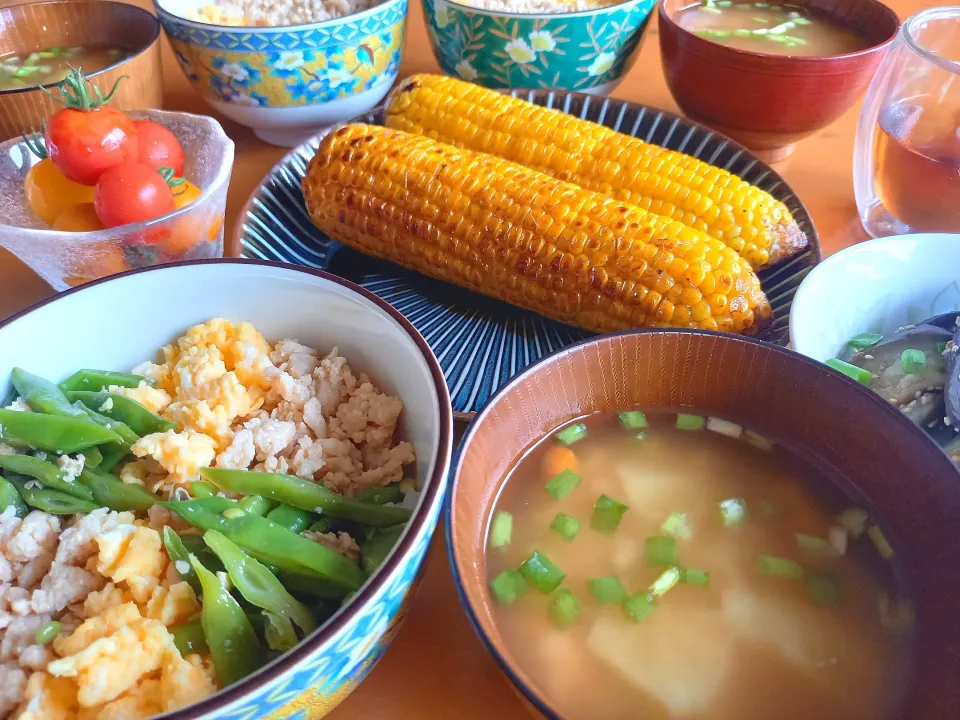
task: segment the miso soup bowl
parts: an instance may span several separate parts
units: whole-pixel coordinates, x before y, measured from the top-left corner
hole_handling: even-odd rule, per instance
[[[791,4],[812,8],[857,31],[864,40],[865,48],[856,52],[824,57],[782,56],[752,52],[729,47],[699,36],[681,27],[676,20],[677,13],[691,4],[688,0],[662,0],[659,6],[659,36],[662,65],[671,94],[685,114],[737,140],[769,163],[788,157],[797,141],[835,121],[855,103],[867,88],[887,48],[896,35],[900,22],[893,11],[876,0],[791,0]]]
[[[463,604],[479,636],[507,676],[536,713],[551,719],[561,717],[548,698],[511,656],[496,621],[486,576],[485,537],[493,505],[508,471],[528,448],[563,423],[586,414],[632,409],[682,411],[728,418],[776,440],[787,441],[796,452],[833,468],[867,502],[896,549],[907,581],[915,591],[918,644],[913,684],[897,717],[912,720],[943,720],[960,717],[960,621],[960,534],[955,530],[960,513],[960,477],[938,447],[895,408],[863,386],[806,357],[780,347],[730,335],[684,330],[633,331],[590,339],[547,358],[521,373],[487,403],[462,441],[449,495],[446,528],[453,575]]]

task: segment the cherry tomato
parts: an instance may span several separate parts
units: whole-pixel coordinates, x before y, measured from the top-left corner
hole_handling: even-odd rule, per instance
[[[96,231],[105,229],[104,224],[100,221],[92,201],[72,206],[64,210],[52,223],[52,229],[67,232],[85,232]]]
[[[202,190],[192,183],[188,181],[184,180],[184,182],[174,187],[173,190],[175,202],[175,208],[179,209],[191,204],[197,200],[202,194]]]
[[[98,243],[88,244],[76,252],[71,254],[68,271],[65,282],[72,287],[106,276],[129,270],[131,267],[127,260],[119,243],[115,241],[105,241]]]
[[[99,218],[107,227],[111,227],[152,220],[174,210],[175,204],[173,193],[164,179],[156,169],[141,163],[126,163],[105,171],[97,182],[94,194],[94,204]]]
[[[133,123],[137,133],[139,162],[146,164],[157,169],[164,168],[172,168],[175,176],[181,177],[184,167],[184,156],[182,148],[175,135],[165,127],[149,120],[135,120]]]
[[[71,108],[64,108],[53,114],[47,123],[45,133],[45,144],[49,157],[60,171],[69,179],[85,185],[95,185],[103,171],[123,163],[136,161],[138,153],[136,130],[132,120],[122,112],[106,105],[97,109],[85,111]]]
[[[50,159],[43,159],[30,169],[24,181],[24,190],[26,201],[31,210],[49,226],[69,207],[83,203],[93,203],[93,187],[82,185],[66,178],[53,163]]]

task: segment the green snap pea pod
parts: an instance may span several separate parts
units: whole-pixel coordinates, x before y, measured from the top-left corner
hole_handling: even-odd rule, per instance
[[[17,489],[24,502],[29,506],[51,514],[60,515],[88,513],[99,508],[98,504],[59,491],[43,487],[33,487],[38,481],[10,474],[6,477]]]
[[[398,483],[392,483],[382,487],[369,488],[361,492],[354,497],[361,501],[379,505],[391,503],[400,503],[403,499],[403,494]]]
[[[52,463],[33,456],[17,454],[18,455],[0,455],[0,469],[27,476],[36,480],[48,488],[88,501],[94,501],[94,494],[89,488],[76,481],[68,481],[59,467]]]
[[[278,576],[281,582],[287,590],[315,598],[330,599],[341,599],[345,593],[344,589],[320,578],[297,573],[281,572]]]
[[[130,454],[129,450],[120,445],[104,446],[101,463],[96,468],[102,471],[109,473],[125,458]]]
[[[73,406],[85,412],[88,418],[98,425],[114,432],[122,438],[122,444],[128,448],[138,441],[140,437],[124,423],[101,414],[89,408],[79,401],[75,401]]]
[[[208,654],[209,650],[204,635],[200,616],[199,614],[186,623],[178,627],[171,629],[175,645],[183,657],[192,654]]]
[[[27,401],[35,412],[66,417],[85,418],[85,414],[73,406],[61,390],[53,383],[41,377],[28,372],[20,368],[14,368],[11,373],[11,381],[22,398]]]
[[[372,573],[382,565],[389,553],[396,544],[404,529],[404,525],[378,530],[361,545],[361,567],[368,573]]]
[[[306,607],[289,594],[277,577],[255,558],[251,557],[227,537],[215,530],[207,530],[203,537],[204,541],[221,560],[234,586],[247,601],[271,614],[291,619],[305,635],[311,633],[318,625]]]
[[[127,373],[90,369],[81,369],[60,383],[59,387],[63,392],[76,391],[97,391],[105,390],[110,386],[116,386],[130,388],[137,388],[140,382],[146,382],[151,385],[155,384],[153,380],[142,376]]]
[[[178,514],[193,525],[204,530],[217,530],[259,560],[281,570],[306,574],[315,574],[349,590],[357,589],[364,583],[365,575],[361,568],[338,553],[286,529],[262,517],[244,512],[228,499],[216,497],[185,501],[160,503]],[[225,501],[227,505],[214,503],[215,499]],[[239,510],[236,514],[225,512],[234,509]]]
[[[97,468],[103,463],[103,455],[95,446],[84,450],[79,453],[85,457],[84,467]]]
[[[202,536],[198,535],[179,535],[180,541],[186,549],[188,553],[197,556],[201,561],[205,567],[215,572],[224,572],[226,571],[219,559],[210,549],[203,540]]]
[[[139,485],[124,483],[119,477],[91,468],[85,468],[79,477],[80,482],[92,491],[93,499],[101,505],[117,511],[141,511],[149,509],[156,503],[157,497]]]
[[[265,621],[264,636],[268,646],[272,650],[284,652],[294,647],[298,641],[291,618],[264,610],[263,615]]]
[[[16,516],[21,518],[26,516],[29,511],[27,506],[24,502],[17,489],[12,483],[4,477],[0,475],[0,514],[8,507],[14,507]]]
[[[198,576],[202,587],[201,625],[206,644],[210,650],[217,676],[224,686],[230,685],[255,671],[260,665],[262,650],[258,638],[245,613],[216,575],[203,566],[196,556],[190,554],[190,562]]]
[[[58,454],[72,454],[91,447],[109,443],[121,442],[120,436],[115,432],[91,422],[86,418],[56,416],[39,413],[0,409],[0,439],[12,445],[28,446],[35,449]]]
[[[181,578],[189,584],[199,596],[202,592],[200,581],[189,560],[189,553],[180,536],[169,526],[165,526],[162,535],[165,548],[170,559]]]
[[[270,500],[257,495],[253,495],[243,498],[240,502],[240,508],[250,513],[257,515],[265,516],[275,507],[276,503]]]
[[[312,515],[310,512],[287,505],[281,505],[267,513],[267,519],[290,530],[298,534],[308,529],[311,523]]]
[[[412,513],[408,508],[378,505],[343,496],[333,492],[321,485],[292,475],[216,468],[202,468],[200,475],[222,489],[246,495],[260,495],[304,510],[313,511],[318,507],[322,513],[377,527],[387,527],[406,522]]]
[[[66,394],[70,402],[79,401],[89,408],[108,417],[125,423],[130,429],[141,437],[147,435],[176,429],[176,424],[153,413],[140,403],[125,396],[104,391],[70,391]]]
[[[325,533],[331,531],[335,524],[335,518],[328,516],[322,516],[310,525],[309,530],[311,532]]]
[[[190,494],[195,498],[208,498],[216,495],[217,489],[214,484],[203,481],[192,481],[188,488]]]

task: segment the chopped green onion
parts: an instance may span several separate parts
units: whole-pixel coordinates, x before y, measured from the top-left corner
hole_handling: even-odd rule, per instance
[[[491,528],[489,543],[491,547],[495,548],[507,546],[511,541],[513,521],[513,517],[511,513],[504,511],[499,511],[494,519]]]
[[[574,471],[569,469],[565,469],[552,478],[545,486],[548,493],[556,499],[559,500],[566,496],[580,484],[581,480],[580,476]]]
[[[554,438],[564,445],[569,445],[581,439],[587,435],[587,426],[583,423],[576,423],[561,430],[555,433]]]
[[[725,527],[732,527],[740,525],[746,520],[746,501],[742,498],[731,498],[722,501],[718,504],[722,521]]]
[[[683,413],[677,413],[676,426],[678,430],[690,430],[694,431],[703,430],[706,425],[706,420],[703,416]]]
[[[623,516],[630,507],[606,495],[601,495],[595,504],[593,514],[591,518],[591,528],[606,535],[611,535],[615,533],[621,522]]]
[[[526,590],[526,582],[520,571],[516,569],[509,569],[500,573],[490,584],[490,588],[498,604],[503,605],[510,605],[525,594]]]
[[[867,370],[838,359],[834,358],[826,360],[826,365],[832,369],[844,374],[862,384],[869,385],[873,377],[871,373]]]
[[[821,606],[828,606],[841,604],[842,598],[842,593],[840,585],[834,576],[828,573],[816,573],[808,576],[806,580],[807,586],[814,604]]]
[[[703,587],[708,587],[710,575],[708,571],[692,568],[680,568],[680,579],[682,583]]]
[[[760,450],[767,452],[771,451],[773,446],[773,442],[764,436],[746,428],[742,437],[745,442],[754,447]]]
[[[647,428],[649,424],[647,419],[644,413],[640,411],[628,411],[619,414],[620,421],[625,429],[630,430],[641,430]]]
[[[573,517],[563,513],[558,513],[551,524],[551,529],[556,532],[568,541],[572,541],[578,533],[581,525],[580,521]]]
[[[831,547],[829,542],[823,538],[803,533],[794,533],[799,549],[821,552],[829,550]]]
[[[545,594],[550,594],[560,586],[566,576],[564,572],[544,555],[538,551],[534,551],[532,555],[520,565],[520,572],[525,580]]]
[[[744,430],[742,426],[720,418],[708,417],[706,421],[706,429],[717,433],[723,435],[736,439],[740,438]]]
[[[563,629],[567,629],[576,619],[579,615],[582,608],[580,602],[569,588],[561,588],[554,595],[550,605],[549,612],[551,619],[558,628]]]
[[[781,578],[798,579],[803,577],[804,572],[802,566],[794,560],[764,555],[758,556],[760,571],[764,574]]]
[[[35,635],[35,643],[41,645],[45,645],[57,638],[61,633],[62,627],[60,622],[56,621],[49,621],[38,628]]]
[[[645,538],[645,544],[648,561],[651,566],[676,566],[679,560],[679,556],[676,539],[672,537],[662,536],[653,536]]]
[[[689,539],[692,535],[692,529],[686,513],[680,512],[672,512],[661,525],[661,530],[668,535],[683,539]]]
[[[861,508],[853,507],[843,511],[836,516],[835,520],[848,534],[854,538],[860,537],[865,531],[869,517],[867,512]]]
[[[628,617],[638,624],[640,622],[652,613],[656,606],[656,599],[652,596],[646,593],[639,593],[624,601],[623,606],[623,610]]]
[[[875,525],[868,528],[867,533],[881,557],[888,559],[892,558],[895,553],[893,549],[880,529]]]
[[[759,500],[759,506],[760,514],[765,518],[776,517],[784,514],[786,508],[784,502],[777,500]]]
[[[671,567],[661,573],[655,581],[649,586],[649,592],[655,597],[660,597],[681,581],[682,574],[679,568],[675,567]]]
[[[589,583],[593,595],[597,603],[602,605],[623,603],[627,596],[626,590],[618,578],[614,577],[602,577],[600,578],[590,578]]]
[[[883,337],[880,333],[861,333],[849,340],[847,344],[850,347],[857,350],[861,350],[869,348],[875,345],[881,341]]]
[[[937,349],[939,354],[942,355],[946,352],[947,345],[948,343],[944,341],[945,342],[938,342],[937,345]]]
[[[901,367],[904,373],[908,375],[912,375],[919,374],[925,371],[927,365],[925,352],[914,349],[905,349],[901,356]]]

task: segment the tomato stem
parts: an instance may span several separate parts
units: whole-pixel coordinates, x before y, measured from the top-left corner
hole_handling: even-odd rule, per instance
[[[28,135],[25,131],[21,133],[24,142],[31,153],[41,159],[46,159],[48,156],[43,139],[45,131],[45,121],[41,126],[41,133],[32,132]]]
[[[171,189],[175,188],[185,183],[185,178],[180,177],[176,177],[173,169],[169,167],[161,167],[157,170]],[[175,193],[176,196],[179,193]]]
[[[68,74],[56,89],[58,94],[40,85],[36,86],[56,101],[69,108],[86,112],[96,110],[111,101],[121,80],[126,79],[126,75],[119,77],[116,81],[108,94],[104,96],[99,87],[91,84],[85,77],[80,69],[70,65]]]

